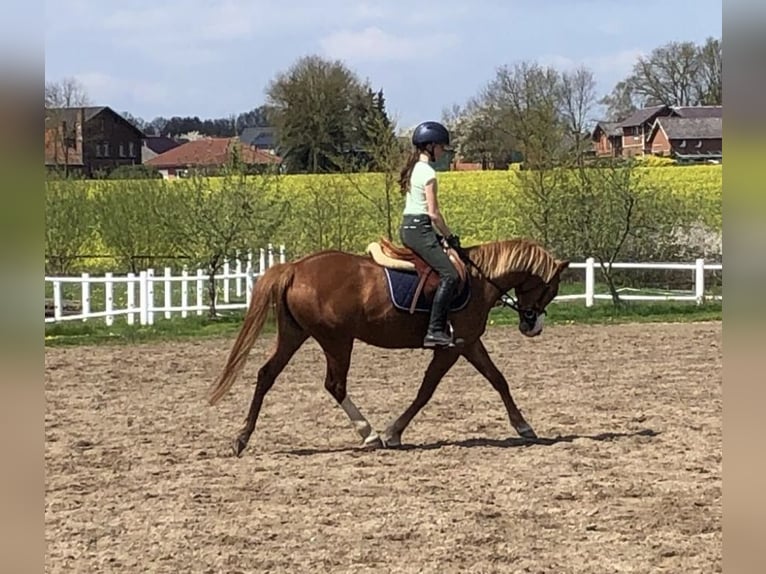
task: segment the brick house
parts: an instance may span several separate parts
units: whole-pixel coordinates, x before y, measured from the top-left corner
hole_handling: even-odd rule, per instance
[[[630,157],[653,153],[649,140],[658,119],[671,117],[689,119],[722,118],[722,106],[677,106],[657,105],[637,110],[621,121],[617,122],[598,122],[591,136],[594,151],[596,156]]]
[[[95,107],[46,108],[45,113],[44,159],[46,168],[78,172],[87,177],[93,177],[102,173],[107,173],[117,167],[125,165],[136,165],[141,163],[141,150],[144,133],[106,105]]]
[[[648,145],[652,154],[673,157],[680,161],[705,161],[712,160],[717,161],[722,159],[722,117],[706,117],[697,115],[697,117],[661,117],[656,119],[648,138]]]
[[[672,115],[672,107],[664,105],[658,105],[637,110],[632,114],[616,125],[622,132],[622,155],[626,157],[630,157],[649,153],[647,145],[648,138],[655,120],[659,117],[668,116]]]
[[[594,152],[597,157],[618,157],[622,155],[622,130],[619,126],[619,122],[599,121],[596,125],[592,133],[591,138],[594,143]]]
[[[265,166],[281,164],[281,158],[276,154],[256,149],[242,143],[238,137],[226,138],[211,138],[207,137],[186,142],[144,162],[148,166],[154,167],[162,174],[163,178],[172,179],[185,176],[189,169],[198,169],[212,175],[229,162],[234,152],[238,153],[240,161],[253,171],[257,171]]]

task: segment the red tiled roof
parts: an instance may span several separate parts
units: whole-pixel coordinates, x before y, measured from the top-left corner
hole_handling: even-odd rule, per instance
[[[240,155],[241,161],[248,164],[281,163],[280,157],[261,150],[253,149],[239,142],[238,138],[205,138],[197,140],[190,141],[147,160],[145,164],[159,169],[198,166],[212,166],[223,165],[228,161],[232,146],[238,146]]]

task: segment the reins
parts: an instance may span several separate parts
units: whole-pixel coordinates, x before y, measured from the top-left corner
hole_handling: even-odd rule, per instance
[[[508,293],[510,290],[504,290],[495,283],[492,279],[488,277],[478,265],[474,263],[465,251],[464,251],[462,247],[453,247],[463,261],[470,265],[477,270],[480,275],[496,289],[500,294],[499,301],[505,306],[519,313],[523,313],[519,307],[516,299]]]

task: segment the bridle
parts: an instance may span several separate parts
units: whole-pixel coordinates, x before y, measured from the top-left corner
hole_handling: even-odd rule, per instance
[[[474,263],[462,247],[453,247],[463,261],[477,270],[479,274],[499,292],[499,300],[503,306],[507,307],[515,311],[523,318],[527,321],[534,321],[538,315],[546,315],[546,310],[537,311],[530,308],[526,308],[522,309],[519,305],[517,299],[512,296],[509,292],[512,288],[505,291],[486,275],[480,267]],[[521,291],[522,294],[527,291]]]

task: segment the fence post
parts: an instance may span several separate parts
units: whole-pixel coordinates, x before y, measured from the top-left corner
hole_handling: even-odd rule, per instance
[[[266,266],[266,253],[264,249],[260,248],[259,254],[260,253],[259,263],[258,274],[263,274],[265,270]]]
[[[241,253],[238,253],[235,263],[235,273],[237,276],[235,280],[235,287],[236,297],[238,298],[242,296],[242,279],[240,276],[242,273],[242,266]]]
[[[113,314],[113,280],[112,282],[113,272],[105,272],[105,310],[106,314],[105,319],[105,324],[108,326],[112,326],[114,319]]]
[[[171,318],[171,313],[170,309],[172,306],[172,283],[170,279],[172,272],[170,267],[165,267],[164,272],[165,281],[164,282],[164,303],[165,309],[164,316],[167,320]]]
[[[585,293],[586,307],[591,307],[594,305],[595,285],[595,261],[593,257],[589,257],[586,259],[585,278]]]
[[[141,326],[148,324],[148,304],[147,299],[148,289],[147,272],[144,270],[139,272],[139,322]]]
[[[181,317],[186,318],[188,314],[188,271],[185,265],[182,271],[181,294]]]
[[[270,242],[268,245],[268,267],[272,267],[274,263],[274,253],[273,246]]]
[[[697,305],[701,305],[704,301],[705,285],[704,270],[704,259],[697,258],[695,262],[695,296]]]
[[[151,268],[147,270],[146,278],[147,284],[147,295],[146,299],[147,309],[147,321],[149,325],[154,324],[154,270],[155,269]]]
[[[223,300],[225,304],[228,304],[230,300],[229,290],[230,278],[229,279],[230,271],[230,264],[228,260],[225,260],[223,267]]]
[[[53,282],[53,289],[54,311],[54,320],[59,321],[62,316],[62,287],[61,281],[55,280]]]
[[[132,311],[135,307],[135,274],[132,272],[130,272],[126,275],[128,280],[126,284],[127,294],[127,307],[128,311],[127,318],[127,325],[133,325],[135,319],[134,314]]]
[[[203,281],[204,273],[202,269],[198,268],[197,270],[196,293],[196,307],[197,309],[196,314],[200,317],[203,313],[203,290],[204,286]]]
[[[252,295],[254,280],[253,276],[254,274],[253,269],[249,269],[246,275],[245,296],[245,308],[249,307]]]
[[[280,253],[279,260],[280,258],[280,263],[285,263],[286,260],[285,247],[283,243],[281,246],[280,244]]]
[[[90,288],[89,275],[87,272],[83,272],[82,275],[81,295],[82,303],[82,309],[83,321],[87,321],[87,317],[90,313]]]

